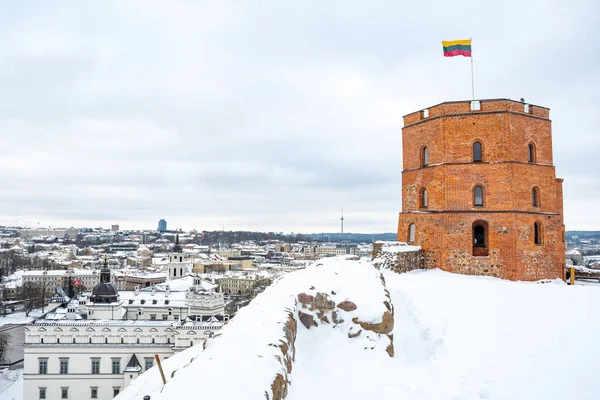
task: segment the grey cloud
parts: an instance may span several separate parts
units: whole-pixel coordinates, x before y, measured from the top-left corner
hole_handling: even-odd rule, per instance
[[[345,207],[348,229],[360,231],[394,231],[401,205],[401,115],[447,100],[468,99],[471,93],[469,59],[443,59],[440,41],[473,36],[477,98],[524,97],[529,101],[551,107],[557,175],[564,178],[567,229],[599,225],[600,219],[584,211],[593,207],[599,191],[598,130],[600,97],[597,47],[599,6],[593,1],[557,2],[509,2],[500,7],[474,1],[405,3],[378,0],[370,2],[227,2],[147,1],[6,3],[0,18],[0,58],[0,166],[3,172],[0,202],[0,221],[12,216],[55,224],[95,225],[119,222],[126,228],[155,228],[156,220],[165,217],[173,227],[206,229],[229,228],[304,232],[338,230],[340,207]],[[460,22],[451,17],[460,8]]]

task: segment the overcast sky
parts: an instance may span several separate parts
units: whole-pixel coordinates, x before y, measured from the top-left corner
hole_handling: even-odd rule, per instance
[[[338,232],[340,209],[344,208],[346,232],[394,232],[401,207],[401,141],[402,115],[445,101],[471,98],[469,58],[443,58],[441,41],[473,37],[476,98],[518,98],[551,108],[556,175],[563,178],[566,229],[600,229],[600,7],[598,1],[442,1],[241,1],[0,1],[0,223],[63,226],[107,226],[117,222],[123,229],[156,228],[158,219],[165,218],[170,229],[270,230],[288,232]]]

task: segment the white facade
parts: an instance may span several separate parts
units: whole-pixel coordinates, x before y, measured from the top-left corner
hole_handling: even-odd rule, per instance
[[[102,302],[103,298],[99,291],[92,295],[86,294],[28,324],[25,329],[24,399],[31,400],[43,398],[50,400],[75,399],[111,399],[154,363],[153,358],[156,353],[163,359],[191,346],[202,343],[213,336],[229,319],[225,314],[223,294],[215,291],[216,286],[194,276],[193,285],[185,292],[171,292],[167,284],[164,291],[141,291],[106,294],[111,302]]]
[[[76,269],[59,270],[25,271],[22,275],[22,283],[25,284],[30,283],[43,284],[49,287],[61,286],[65,281],[66,283],[71,276],[72,283],[80,279],[82,285],[89,289],[92,288],[100,282],[100,275],[98,270]]]
[[[202,343],[223,326],[216,318],[212,321],[178,323],[157,321],[67,321],[51,322],[35,321],[26,327],[26,340],[24,366],[24,399],[40,399],[40,392],[45,390],[45,398],[49,400],[58,400],[63,398],[63,388],[67,389],[67,399],[92,399],[92,389],[96,389],[98,399],[111,399],[142,372],[153,365],[155,353],[164,359],[185,348]],[[141,365],[140,371],[126,367],[134,354]]]

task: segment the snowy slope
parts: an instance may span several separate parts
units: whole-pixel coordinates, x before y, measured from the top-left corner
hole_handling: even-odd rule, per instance
[[[11,370],[6,369],[0,372],[0,400],[23,400],[23,369]]]
[[[326,345],[311,332],[300,331],[297,340],[298,355],[294,372],[294,386],[288,399],[359,399],[372,397],[410,399],[600,399],[600,387],[596,379],[600,362],[600,309],[600,290],[596,287],[569,286],[555,283],[544,284],[512,282],[491,278],[457,275],[435,270],[402,274],[386,273],[387,284],[395,307],[394,339],[396,354],[392,360],[375,353],[356,352],[343,338],[331,334]]]
[[[296,354],[287,400],[316,399],[524,399],[600,399],[600,387],[595,380],[600,358],[600,286],[568,286],[561,282],[539,283],[511,282],[493,278],[466,276],[431,270],[397,274],[386,270],[384,274],[395,310],[394,341],[395,355],[392,359],[383,351],[365,351],[363,340],[350,339],[340,326],[307,329],[299,323],[295,343]],[[150,393],[152,400],[178,398],[265,399],[264,389],[281,368],[281,364],[273,361],[277,349],[268,345],[282,339],[281,328],[296,304],[297,294],[311,286],[324,287],[344,296],[351,296],[367,320],[380,312],[376,307],[382,300],[375,283],[379,273],[366,263],[335,258],[318,267],[314,266],[286,275],[239,312],[235,319],[223,329],[221,336],[209,342],[205,351],[198,345],[166,360],[167,375],[179,369],[163,389],[155,367],[145,373],[116,399],[139,399]]]
[[[384,303],[388,298],[385,294],[380,272],[368,262],[348,261],[341,257],[320,261],[306,268],[285,275],[260,294],[247,306],[241,309],[232,321],[222,329],[221,335],[207,342],[206,350],[202,351],[202,345],[195,346],[166,360],[163,365],[169,382],[163,387],[156,366],[143,374],[115,399],[120,400],[126,399],[137,400],[148,394],[154,400],[184,398],[194,391],[206,398],[243,399],[265,399],[265,392],[272,397],[271,386],[276,374],[287,374],[278,358],[282,354],[277,346],[287,338],[282,329],[290,317],[296,318],[297,309],[310,312],[297,304],[298,294],[324,291],[335,305],[350,299],[359,307],[355,310],[339,313],[346,321],[336,324],[337,332],[347,334],[352,324],[352,317],[364,322],[379,322],[386,309]],[[352,339],[355,348],[363,352],[366,346],[375,349],[389,358],[385,350],[389,343],[387,336],[380,338],[378,334],[364,332],[358,338]],[[334,329],[332,323],[326,324],[315,322],[319,327],[312,329],[326,331]],[[298,330],[307,328],[298,324]]]

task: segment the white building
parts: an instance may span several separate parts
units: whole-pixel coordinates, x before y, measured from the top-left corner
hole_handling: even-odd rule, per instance
[[[53,288],[57,286],[61,286],[63,282],[67,282],[69,278],[74,282],[79,280],[84,287],[88,288],[92,288],[100,283],[100,275],[98,270],[81,269],[75,268],[74,269],[60,270],[43,270],[25,271],[22,275],[22,284],[32,283],[45,285]]]
[[[154,363],[154,355],[158,354],[161,359],[167,358],[177,352],[194,345],[202,343],[216,333],[229,318],[224,313],[223,294],[217,291],[219,287],[194,276],[191,287],[185,292],[171,292],[167,284],[162,290],[120,292],[110,282],[110,272],[106,264],[100,273],[100,283],[94,287],[93,291],[73,300],[64,299],[64,304],[53,311],[27,325],[25,331],[24,389],[23,398],[28,400],[39,399],[57,400],[68,399],[111,399]]]

